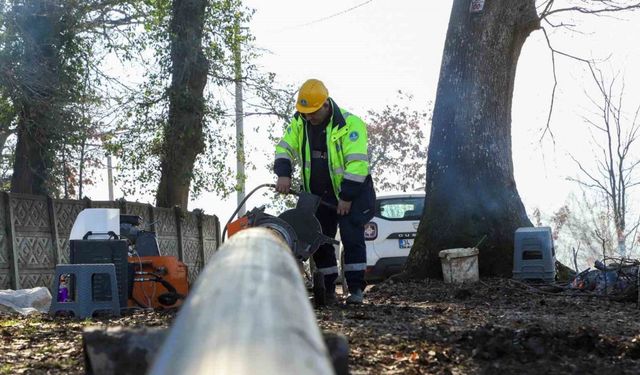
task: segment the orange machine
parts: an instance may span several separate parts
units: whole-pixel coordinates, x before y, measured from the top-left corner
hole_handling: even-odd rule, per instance
[[[134,275],[132,292],[128,301],[128,306],[133,307],[138,306],[156,308],[167,308],[180,306],[184,300],[188,292],[189,287],[188,282],[188,267],[173,256],[142,256],[144,257],[131,256],[128,263],[133,264],[135,270]]]
[[[230,237],[236,233],[244,229],[246,229],[250,227],[249,216],[243,216],[238,219],[237,220],[230,223],[226,226],[226,228],[228,232],[228,236]]]

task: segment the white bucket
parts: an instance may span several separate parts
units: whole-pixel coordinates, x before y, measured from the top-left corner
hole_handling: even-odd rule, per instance
[[[479,249],[475,248],[457,248],[439,251],[439,256],[441,260],[444,283],[454,283],[475,282],[479,281],[478,258]]]

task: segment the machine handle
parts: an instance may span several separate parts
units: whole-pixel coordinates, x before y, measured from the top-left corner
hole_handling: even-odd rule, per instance
[[[114,231],[102,232],[95,232],[89,231],[83,236],[82,240],[87,240],[89,236],[96,235],[109,235],[109,239],[118,239],[118,235],[113,232]]]
[[[323,205],[329,208],[337,211],[337,206],[320,199],[319,202],[319,204]],[[292,189],[290,189],[288,193],[289,194],[290,194],[298,196],[300,195],[300,192]],[[276,186],[274,185],[273,185],[274,187]]]

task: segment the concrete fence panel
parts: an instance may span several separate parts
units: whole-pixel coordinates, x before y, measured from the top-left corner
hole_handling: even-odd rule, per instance
[[[190,282],[194,282],[204,265],[218,247],[220,234],[219,219],[214,215],[204,215],[200,209],[190,213],[176,208],[159,208],[146,204],[121,200],[113,201],[102,201],[59,199],[47,197],[3,192],[0,201],[0,289],[20,289],[41,286],[51,288],[56,264],[69,262],[69,236],[76,217],[84,208],[119,208],[121,213],[142,216],[145,230],[156,232],[161,254],[175,256],[189,266]]]

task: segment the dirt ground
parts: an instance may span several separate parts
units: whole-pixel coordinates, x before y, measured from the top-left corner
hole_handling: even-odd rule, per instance
[[[340,332],[348,336],[351,347],[350,369],[353,374],[640,374],[640,312],[634,303],[621,303],[583,296],[562,296],[557,293],[545,292],[511,280],[493,279],[472,285],[452,287],[439,281],[407,282],[388,282],[374,286],[367,294],[368,305],[358,308],[334,308],[318,310],[320,328]]]
[[[350,370],[353,374],[640,374],[640,310],[631,302],[616,302],[585,296],[570,296],[539,290],[511,280],[494,279],[456,288],[438,281],[385,282],[369,288],[366,295],[367,303],[362,307],[338,306],[315,309],[321,329],[342,333],[348,338],[350,346]],[[99,324],[106,326],[169,326],[175,312],[147,312],[130,314],[121,318],[106,318],[80,321],[63,318],[54,319],[45,315],[28,317],[0,316],[0,374],[83,374],[84,370],[81,336],[82,327]]]

